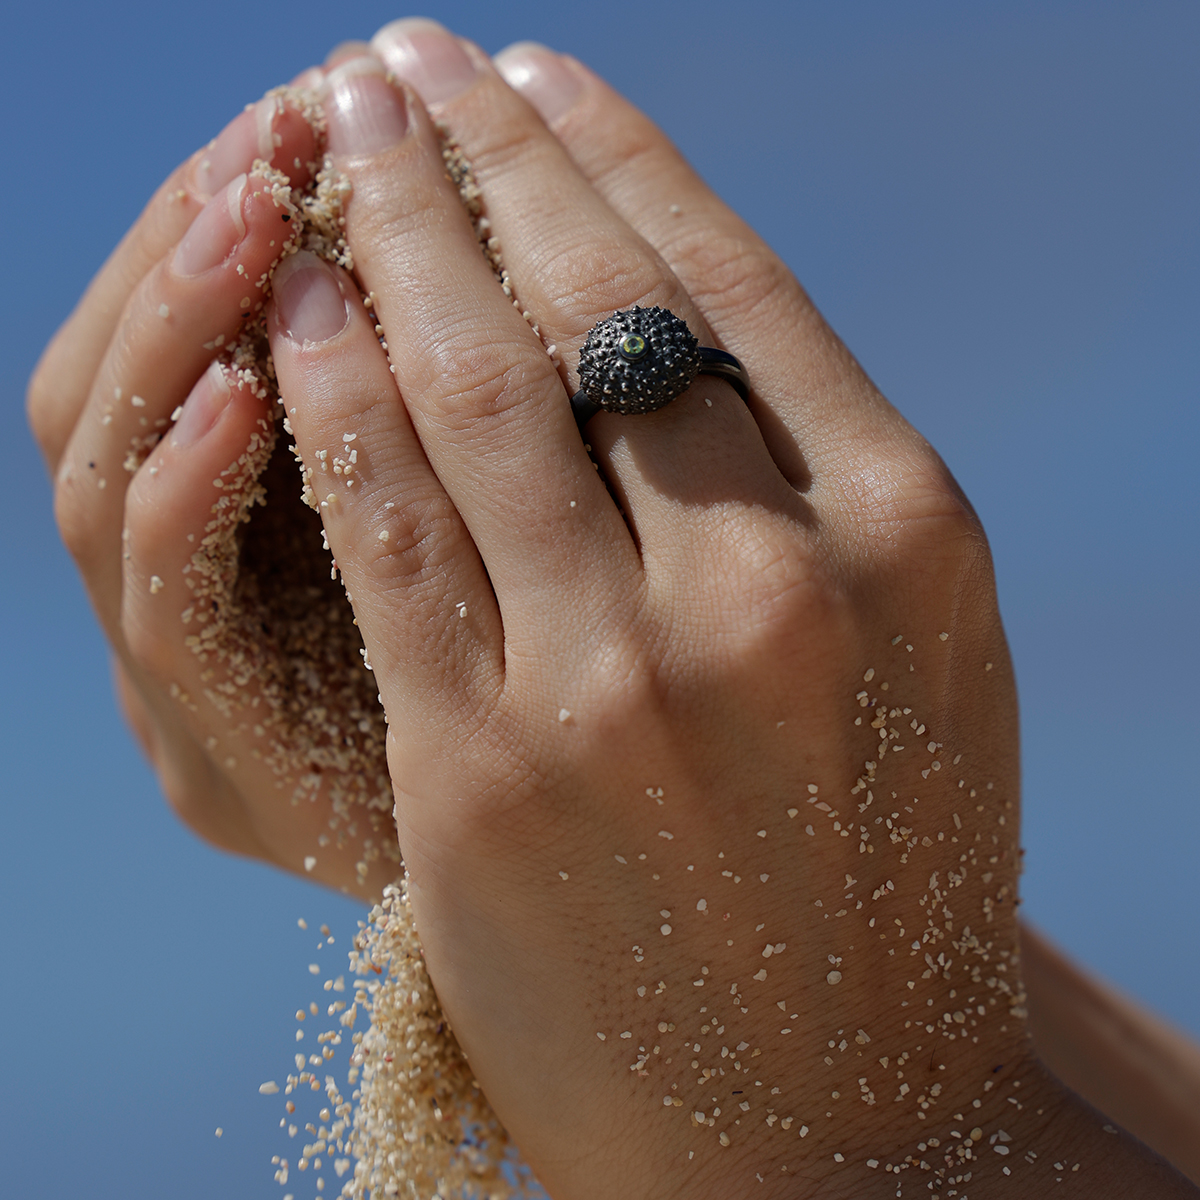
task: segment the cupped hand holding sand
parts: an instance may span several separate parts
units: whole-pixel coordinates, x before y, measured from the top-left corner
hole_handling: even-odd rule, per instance
[[[1187,1185],[1052,1081],[1029,1051],[1017,955],[1017,760],[1015,699],[985,541],[972,511],[937,455],[879,395],[779,261],[696,178],[655,128],[577,63],[528,46],[489,60],[428,22],[398,22],[328,77],[329,148],[353,185],[346,228],[359,285],[315,256],[295,255],[277,275],[269,327],[282,396],[384,700],[399,837],[429,973],[485,1093],[554,1197],[903,1194],[1029,1195],[1032,1190],[1190,1195]],[[596,417],[581,440],[568,406],[580,343],[597,320],[634,305],[661,305],[684,317],[703,344],[726,346],[746,363],[755,393],[746,404],[724,383],[703,379],[665,410],[642,418]],[[500,289],[444,168],[434,117],[470,157],[517,303]],[[349,445],[357,452],[352,484],[328,469]]]
[[[260,331],[272,268],[299,244],[346,257],[336,229],[337,183],[320,175],[323,151],[316,69],[251,106],[165,181],[46,351],[30,386],[28,415],[56,480],[56,516],[114,650],[114,671],[121,701],[175,810],[195,831],[215,844],[374,898],[395,875],[398,864],[376,691],[358,656],[361,643],[321,545],[320,522],[300,504],[289,454],[277,442],[275,395]]]

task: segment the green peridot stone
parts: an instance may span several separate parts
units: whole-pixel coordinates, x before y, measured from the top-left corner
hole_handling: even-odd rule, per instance
[[[622,356],[629,360],[638,359],[645,354],[647,347],[645,339],[637,334],[628,334],[622,340],[619,346],[619,350]]]

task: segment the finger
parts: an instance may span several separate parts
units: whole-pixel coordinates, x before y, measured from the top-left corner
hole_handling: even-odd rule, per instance
[[[90,389],[91,383],[133,290],[182,237],[205,203],[261,158],[291,176],[298,186],[307,181],[316,146],[313,130],[295,106],[270,95],[239,114],[210,145],[197,152],[173,172],[108,259],[73,312],[46,349],[31,380],[27,404],[30,423],[52,470],[56,467]]]
[[[632,105],[576,60],[525,42],[498,54],[496,64],[509,83],[536,107],[595,189],[660,252],[686,287],[720,339],[750,370],[755,414],[783,473],[801,487],[807,482],[803,456],[839,471],[875,442],[912,437],[908,426],[881,396],[829,328],[789,270],[763,241],[709,189],[659,129]]]
[[[337,783],[339,768],[326,759],[316,789],[297,790],[296,779],[313,772],[279,756],[279,741],[288,739],[278,696],[271,691],[270,676],[247,668],[247,656],[238,648],[238,598],[221,592],[219,579],[227,572],[223,556],[262,477],[255,468],[273,445],[274,416],[269,398],[224,364],[214,363],[191,391],[175,424],[131,482],[126,502],[121,629],[125,656],[142,693],[153,695],[152,754],[165,792],[179,816],[203,837],[226,847],[269,859],[290,870],[338,887],[353,879],[361,887],[379,889],[394,876],[395,865],[384,862],[371,866],[355,824],[370,836],[394,837],[389,813],[339,811],[333,791],[358,793]],[[260,661],[278,650],[278,632],[255,613],[252,652]],[[355,735],[371,736],[360,726]]]
[[[502,613],[559,613],[564,579],[576,582],[579,600],[602,624],[620,595],[625,601],[639,585],[640,564],[628,534],[584,450],[561,381],[542,343],[501,291],[445,169],[436,135],[419,103],[407,106],[374,60],[359,59],[330,74],[330,148],[355,187],[345,218],[357,269],[380,314],[400,390],[431,465],[483,557]],[[545,648],[545,630],[511,627],[505,618],[506,641],[524,637],[531,658]]]
[[[243,175],[211,200],[169,259],[161,261],[137,287],[96,375],[86,406],[74,430],[57,474],[56,509],[63,538],[78,562],[106,629],[115,630],[120,594],[120,537],[125,489],[129,479],[221,345],[234,339],[244,321],[262,307],[262,291],[271,265],[286,242],[291,217],[287,207],[277,207],[268,183]]]
[[[314,256],[300,252],[276,271],[274,296],[268,318],[277,378],[306,468],[311,502],[319,507],[329,541],[346,585],[391,722],[393,736],[403,738],[407,728],[453,728],[473,706],[463,704],[463,697],[496,690],[503,682],[502,630],[487,576],[461,519],[425,458],[368,314],[350,278]]]
[[[681,283],[653,248],[613,211],[583,177],[532,109],[507,86],[481,55],[472,60],[451,35],[429,23],[397,22],[376,36],[375,44],[394,70],[424,78],[411,64],[420,59],[431,72],[452,49],[476,68],[475,82],[459,95],[442,100],[437,112],[471,161],[516,294],[572,365],[591,327],[616,310],[660,305],[684,319],[703,344],[712,345],[712,335]],[[683,564],[696,542],[708,542],[721,505],[793,505],[796,500],[773,465],[746,407],[727,384],[707,378],[662,411],[634,418],[598,415],[588,427],[588,439],[605,457],[606,474],[618,483],[625,509],[636,529],[644,557]],[[570,387],[576,386],[576,373],[569,371]]]
[[[133,660],[157,678],[178,680],[183,634],[194,632],[195,585],[190,568],[194,554],[203,547],[207,528],[220,513],[219,502],[229,507],[237,479],[228,468],[270,438],[273,422],[267,398],[239,380],[224,364],[213,362],[182,405],[180,417],[131,481],[124,505],[122,634]]]
[[[314,66],[306,69],[291,80],[288,85],[291,88],[316,90],[322,86],[324,78],[324,71],[319,67]]]
[[[326,72],[331,70],[343,63],[370,53],[369,44],[361,40],[348,40],[340,43],[331,50],[327,56],[323,65]]]

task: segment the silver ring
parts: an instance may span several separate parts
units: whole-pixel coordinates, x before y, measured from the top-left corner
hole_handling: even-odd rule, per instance
[[[714,348],[701,347],[683,319],[660,307],[636,307],[615,313],[592,328],[580,353],[579,370],[580,388],[570,401],[580,430],[600,410],[626,415],[646,413],[662,408],[683,393],[699,373],[725,378],[745,401],[750,395],[747,371],[734,355]]]

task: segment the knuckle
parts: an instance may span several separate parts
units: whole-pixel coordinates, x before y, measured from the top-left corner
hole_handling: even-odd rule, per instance
[[[599,114],[603,136],[589,138],[583,147],[588,155],[587,172],[595,187],[603,194],[621,189],[629,179],[653,179],[660,174],[664,161],[678,164],[682,162],[678,153],[661,132],[644,114],[621,101],[621,106]],[[597,116],[594,112],[588,122],[594,126]]]
[[[176,618],[175,627],[179,632],[174,636],[163,626],[169,611],[146,603],[142,598],[148,595],[147,581],[129,570],[125,576],[120,617],[121,638],[133,663],[154,682],[167,687],[183,667],[192,665],[180,660],[185,656],[190,659],[191,655],[183,644],[183,624]]]
[[[599,319],[635,305],[649,306],[658,305],[683,315],[693,308],[692,301],[678,280],[654,255],[621,239],[603,239],[582,247],[577,242],[563,248],[549,260],[544,278],[556,280],[556,293],[548,304],[547,322],[571,337],[583,337]]]
[[[428,179],[422,179],[421,164],[414,164],[416,170],[408,176],[408,185],[398,189],[394,173],[374,163],[358,165],[352,171],[354,190],[348,219],[349,223],[348,235],[356,258],[371,258],[383,262],[403,262],[411,258],[409,247],[414,240],[444,231],[450,211],[447,195],[441,188],[427,185]],[[447,179],[445,187],[452,187]]]
[[[126,549],[136,548],[136,558],[144,562],[154,562],[165,556],[173,557],[172,549],[182,535],[179,522],[182,498],[172,487],[172,481],[168,478],[166,487],[145,469],[138,469],[131,477],[125,491],[123,537],[127,542]]]
[[[486,337],[486,332],[474,326],[449,333],[431,349],[432,379],[422,398],[422,407],[446,432],[463,433],[477,428],[481,419],[491,425],[504,420],[527,399],[561,385],[547,355],[515,344],[504,348]]]
[[[770,526],[764,529],[759,522],[739,521],[727,536],[721,590],[736,589],[732,594],[744,597],[749,612],[766,612],[778,606],[793,608],[798,605],[807,610],[819,609],[827,599],[824,576],[817,568],[807,544],[795,536]]]
[[[170,675],[167,647],[160,631],[150,629],[143,618],[143,613],[133,611],[126,604],[121,610],[121,637],[135,665],[159,684]]]
[[[716,326],[727,320],[764,322],[772,320],[780,312],[788,311],[802,300],[802,293],[791,272],[768,248],[751,236],[734,233],[718,233],[706,228],[679,246],[678,251],[687,263],[692,293],[697,303],[707,312]]]
[[[54,496],[54,512],[61,539],[78,566],[83,570],[95,561],[99,549],[98,542],[99,507],[96,503],[94,495],[85,495],[85,484],[76,468],[70,467],[58,473]]]
[[[459,533],[457,516],[448,500],[431,500],[422,496],[387,510],[386,520],[381,523],[366,523],[356,531],[355,552],[372,580],[386,591],[405,591],[443,585],[455,564],[455,548]]]
[[[589,662],[582,688],[586,701],[590,745],[603,757],[612,745],[637,746],[649,732],[662,728],[664,715],[670,711],[677,698],[676,683],[669,665],[665,660],[669,638],[659,645],[639,646],[632,639],[615,639]]]
[[[924,470],[912,471],[905,480],[898,506],[905,538],[910,540],[914,549],[924,544],[932,548],[939,543],[960,544],[982,537],[982,528],[970,503],[945,465],[938,459]]]
[[[943,461],[927,444],[877,460],[859,477],[860,525],[876,559],[907,569],[945,564],[960,568],[965,560],[977,560],[990,569],[990,556],[982,526],[971,504]]]
[[[35,439],[45,458],[53,465],[57,460],[70,432],[70,404],[64,401],[65,386],[62,378],[63,372],[60,362],[59,337],[56,336],[41,357],[28,384],[26,395],[26,416]]]
[[[505,175],[515,175],[522,178],[528,177],[531,172],[553,170],[553,165],[544,161],[554,152],[551,141],[547,141],[545,126],[533,113],[515,107],[500,111],[500,119],[491,122],[486,143],[472,150],[472,162],[478,178],[496,179]]]
[[[729,661],[757,663],[763,654],[774,657],[782,647],[792,644],[795,630],[820,631],[820,637],[806,639],[806,643],[828,647],[837,631],[845,628],[850,602],[836,571],[830,570],[823,556],[816,550],[806,532],[796,530],[787,523],[743,518],[728,521],[729,529],[722,537],[720,557],[710,575],[716,587],[714,610],[719,615],[721,639]]]
[[[218,776],[211,762],[197,751],[181,756],[176,753],[162,754],[155,766],[161,790],[173,814],[197,836],[219,848],[270,860],[272,856],[254,832],[229,784]]]

